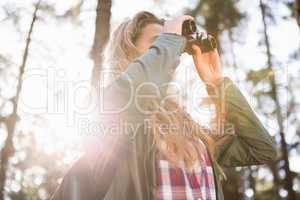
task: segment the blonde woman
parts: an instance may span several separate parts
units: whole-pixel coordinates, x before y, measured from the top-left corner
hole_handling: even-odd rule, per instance
[[[131,19],[120,24],[113,33],[106,51],[106,61],[117,75],[114,80],[105,88],[100,96],[101,110],[100,122],[106,127],[106,132],[93,141],[85,154],[74,165],[65,176],[52,198],[53,200],[64,199],[89,200],[96,199],[119,200],[182,200],[186,199],[223,200],[222,181],[227,179],[221,167],[231,167],[263,164],[276,159],[276,150],[274,141],[257,117],[242,94],[230,78],[222,76],[220,59],[217,51],[202,54],[199,47],[193,46],[194,53],[193,60],[200,79],[206,84],[208,93],[216,107],[217,124],[218,128],[210,130],[204,128],[192,120],[182,107],[175,102],[167,98],[165,85],[171,81],[172,74],[178,65],[186,44],[186,38],[181,35],[181,26],[183,21],[194,18],[185,15],[166,21],[160,19],[150,12],[143,11],[138,13]],[[122,128],[116,128],[120,123]]]

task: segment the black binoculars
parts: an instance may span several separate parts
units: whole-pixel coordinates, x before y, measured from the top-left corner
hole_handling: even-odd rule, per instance
[[[217,48],[217,44],[216,40],[212,35],[203,33],[199,33],[197,30],[196,24],[195,24],[194,20],[185,20],[182,25],[182,35],[187,38],[187,43],[184,51],[191,55],[193,55],[192,43],[193,44],[195,44],[199,46],[203,54],[204,53],[209,52],[215,50],[213,49]],[[194,36],[192,35],[197,34]]]

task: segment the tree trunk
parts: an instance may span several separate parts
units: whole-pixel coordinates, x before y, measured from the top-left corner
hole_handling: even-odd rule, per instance
[[[288,200],[296,200],[296,196],[294,191],[293,188],[293,174],[290,170],[289,162],[288,157],[288,149],[287,144],[285,138],[283,123],[284,119],[283,118],[282,112],[277,92],[277,88],[275,80],[275,74],[273,73],[272,74],[269,78],[269,83],[271,86],[272,99],[274,100],[276,107],[276,117],[279,128],[280,137],[281,139],[280,143],[281,147],[282,158],[284,161],[285,178],[284,182],[284,186],[285,188],[288,192]],[[273,71],[273,67],[271,50],[270,45],[268,33],[268,27],[266,21],[266,7],[262,1],[263,0],[260,0],[260,7],[262,18],[264,30],[264,38],[265,42],[268,68],[272,73]]]
[[[33,30],[37,17],[37,13],[39,9],[40,1],[36,4],[35,8],[30,26],[27,38],[23,56],[22,59],[22,63],[20,67],[20,74],[19,74],[17,87],[16,94],[11,100],[13,104],[13,110],[12,114],[5,118],[2,118],[2,123],[4,123],[7,129],[7,137],[5,141],[4,146],[1,150],[1,158],[0,181],[0,200],[4,200],[5,196],[5,192],[4,192],[6,180],[7,177],[6,177],[9,164],[9,159],[13,156],[14,152],[13,139],[15,131],[15,129],[18,119],[18,113],[17,115],[18,107],[18,102],[20,94],[22,87],[23,81],[22,79],[26,65],[29,51],[29,49],[31,42],[31,37]]]
[[[295,0],[295,14],[298,25],[300,28],[300,0]]]
[[[98,87],[100,82],[100,74],[103,57],[102,55],[106,44],[109,38],[110,29],[110,25],[111,11],[112,1],[110,0],[98,0],[96,14],[96,19],[95,32],[93,45],[91,53],[92,60],[93,58],[94,65],[92,73],[92,85]]]

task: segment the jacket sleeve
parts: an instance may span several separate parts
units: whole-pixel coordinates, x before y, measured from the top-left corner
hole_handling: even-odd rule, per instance
[[[207,87],[207,90],[211,97],[216,99],[218,110],[219,108],[220,115],[224,117],[223,125],[221,128],[223,133],[215,137],[216,147],[215,155],[220,165],[227,167],[231,167],[263,164],[275,160],[277,155],[276,146],[275,142],[266,129],[262,124],[237,86],[227,77],[225,77],[214,87]]]
[[[162,33],[145,53],[137,58],[127,66],[127,70],[118,77],[115,81],[102,91],[99,100],[101,104],[97,108],[99,112],[99,116],[97,124],[101,127],[100,135],[97,135],[93,132],[92,140],[84,155],[73,166],[64,177],[62,182],[52,197],[52,200],[70,200],[74,198],[80,200],[102,199],[108,190],[117,168],[124,163],[129,151],[130,143],[138,129],[143,122],[146,113],[155,108],[153,102],[162,99],[166,91],[166,84],[171,80],[174,70],[178,65],[186,43],[185,37],[176,34],[168,33]]]

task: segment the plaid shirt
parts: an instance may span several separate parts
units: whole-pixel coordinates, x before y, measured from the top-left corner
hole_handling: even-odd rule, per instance
[[[159,153],[156,162],[156,172],[157,170],[156,179],[156,187],[154,192],[155,200],[216,200],[216,195],[213,170],[211,164],[206,148],[202,141],[199,140],[199,142],[195,142],[195,145],[198,151],[200,160],[201,158],[202,164],[198,165],[190,172],[187,171],[182,168],[170,166],[170,163],[165,159],[161,153]]]

